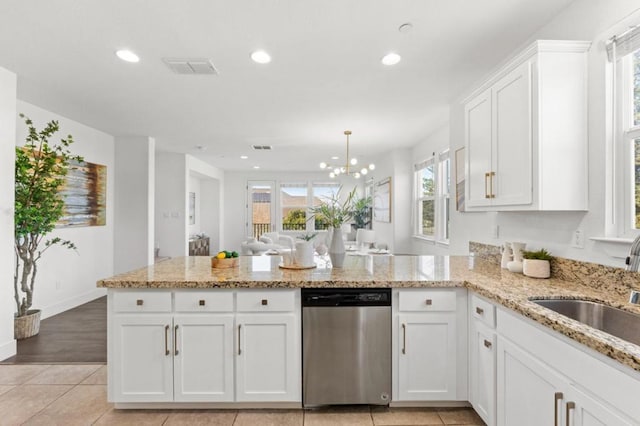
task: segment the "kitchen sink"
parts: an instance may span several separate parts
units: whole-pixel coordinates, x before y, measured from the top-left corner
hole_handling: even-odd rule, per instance
[[[532,302],[582,323],[605,332],[619,338],[640,346],[640,315],[621,310],[601,303],[584,300],[550,299],[530,299]]]

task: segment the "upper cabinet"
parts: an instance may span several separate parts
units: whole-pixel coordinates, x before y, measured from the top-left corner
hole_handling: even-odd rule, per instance
[[[465,118],[466,176],[465,204],[468,211],[492,210],[497,211],[516,210],[545,211],[587,210],[588,177],[587,108],[587,52],[591,42],[575,41],[536,41],[501,68],[463,101]]]

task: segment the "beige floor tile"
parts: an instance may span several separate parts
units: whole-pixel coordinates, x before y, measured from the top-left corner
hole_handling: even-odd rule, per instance
[[[126,426],[162,426],[171,412],[170,410],[123,410],[111,409],[104,414],[94,425],[99,426],[111,425]]]
[[[28,380],[50,368],[52,365],[0,365],[0,384],[7,385],[16,385],[25,383]]]
[[[29,420],[25,425],[34,425],[53,426],[58,425],[71,426],[80,425],[84,426],[92,424],[107,411],[112,408],[112,404],[107,403],[106,386],[102,385],[84,385],[80,386],[76,386],[72,389]]]
[[[319,411],[306,411],[304,414],[304,426],[373,426],[373,423],[371,415],[369,411],[355,410],[354,411],[344,410],[332,411],[334,410],[326,411],[321,410]]]
[[[239,412],[233,425],[236,426],[253,426],[257,425],[264,426],[302,426],[304,421],[304,412],[301,410],[243,410]]]
[[[448,409],[438,409],[438,413],[443,421],[445,425],[478,425],[482,426],[486,424],[481,419],[472,408],[460,408],[458,409],[452,408]]]
[[[78,384],[98,370],[101,365],[52,365],[52,366],[26,382],[28,384],[67,384],[74,385]]]
[[[237,412],[236,410],[180,410],[171,413],[164,424],[166,426],[229,426],[233,425]]]
[[[80,383],[82,384],[99,385],[99,384],[104,385],[108,384],[107,377],[107,367],[108,366],[104,365],[99,367],[96,371]]]
[[[0,395],[1,395],[15,388],[17,386],[11,385],[0,385]]]
[[[70,390],[73,386],[63,385],[23,385],[14,388],[0,396],[0,411],[1,415],[0,422],[3,426],[19,425],[23,423]]]
[[[371,412],[375,426],[388,425],[400,425],[404,426],[419,425],[443,425],[443,422],[435,409],[427,408],[372,408]]]

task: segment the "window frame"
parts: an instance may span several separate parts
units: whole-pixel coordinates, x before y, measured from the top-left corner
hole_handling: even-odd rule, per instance
[[[295,233],[325,232],[328,230],[325,229],[315,230],[315,220],[311,220],[311,215],[310,211],[313,206],[314,194],[314,189],[317,187],[324,186],[335,187],[337,192],[341,186],[339,183],[335,182],[320,180],[314,181],[283,181],[278,183],[278,195],[279,199],[278,206],[278,223],[277,227],[278,231],[286,234]],[[305,211],[305,228],[298,230],[284,230],[284,222],[282,188],[287,186],[294,187],[305,188],[306,193],[305,198],[305,204],[286,206],[290,208],[299,208]]]
[[[413,234],[414,238],[431,242],[435,244],[445,245],[449,245],[450,240],[451,184],[451,166],[450,151],[448,148],[441,151],[437,154],[434,152],[432,156],[418,163],[414,167],[414,185],[413,210],[415,214],[415,218],[413,226]],[[433,235],[428,235],[423,233],[422,220],[422,211],[423,201],[430,201],[431,199],[434,203],[434,230]],[[434,187],[434,192],[433,196],[424,196],[422,189],[422,174],[423,170],[433,165]]]

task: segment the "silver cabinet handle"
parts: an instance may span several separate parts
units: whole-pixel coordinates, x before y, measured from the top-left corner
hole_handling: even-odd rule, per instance
[[[492,347],[492,343],[489,341],[485,339],[484,341],[484,345],[486,348],[490,348]]]
[[[406,325],[404,324],[402,324],[403,336],[403,341],[402,354],[406,354]]]
[[[558,411],[558,402],[562,400],[563,398],[563,393],[561,392],[556,392],[554,395],[554,426],[559,426]]]
[[[177,335],[179,326],[177,325],[175,325],[174,330],[174,355],[179,355],[178,344],[178,340]]]
[[[575,402],[570,401],[566,403],[566,426],[570,426],[570,412],[575,409]]]
[[[238,327],[238,355],[241,355],[241,324],[239,324]]]
[[[484,311],[482,308],[478,307],[475,308],[477,314],[479,315],[483,315]]]
[[[165,342],[164,340],[165,346],[165,356],[167,356],[171,353],[170,352],[168,348],[168,332],[170,327],[171,326],[167,325],[165,327]]]

